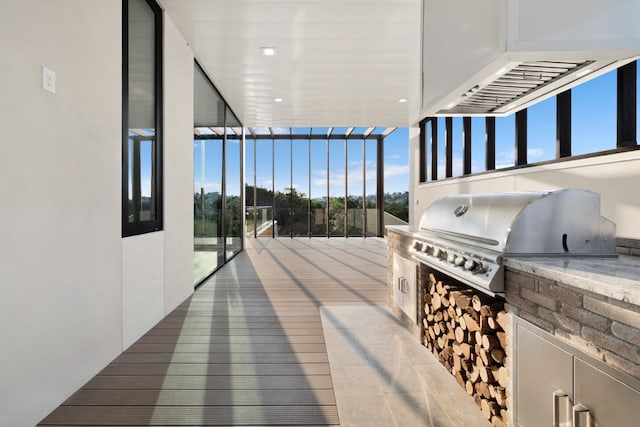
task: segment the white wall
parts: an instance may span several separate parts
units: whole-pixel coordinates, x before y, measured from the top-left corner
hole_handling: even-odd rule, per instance
[[[165,13],[165,50],[171,54],[165,55],[165,138],[167,142],[164,152],[165,158],[164,213],[165,235],[165,315],[171,311],[193,293],[193,176],[193,168],[194,84],[194,55],[168,16]]]
[[[122,240],[122,309],[123,349],[127,348],[164,317],[164,262],[164,233],[163,231],[128,237]]]
[[[0,304],[0,426],[33,426],[119,354],[166,313],[191,294],[193,285],[192,198],[193,55],[171,22],[167,19],[165,39],[165,195],[165,231],[121,239],[121,3],[110,0],[24,0],[2,2],[0,9],[0,112]],[[57,94],[52,94],[40,88],[42,64],[57,72]]]
[[[193,96],[194,59],[193,54],[169,17],[165,14],[165,29],[164,34],[165,56],[164,60],[165,82],[164,92],[165,100],[164,123],[165,129],[164,152],[164,231],[125,238],[122,243],[123,275],[123,346],[127,348],[193,292]]]
[[[592,65],[601,71],[589,74],[586,79],[596,77],[612,59],[633,58],[640,54],[640,8],[637,0],[534,0],[508,0],[456,1],[424,0],[424,6],[422,62],[423,82],[421,117],[438,114],[448,110],[448,105],[460,102],[462,95],[476,85],[485,85],[494,80],[498,71],[504,67],[509,68],[522,61],[562,61],[603,60]],[[549,83],[546,90],[566,90],[566,84],[573,84],[573,78],[560,82]],[[521,98],[522,102],[534,99],[531,95]]]
[[[419,146],[420,140],[420,127],[411,127],[409,130],[409,204],[409,225],[419,222],[419,215],[416,220],[417,211],[421,208],[416,202],[415,193],[416,195],[416,188],[419,178],[420,165],[419,160],[420,150]]]
[[[417,202],[415,218],[411,225],[416,228],[420,217],[429,204],[439,198],[449,194],[515,191],[533,191],[566,188],[582,188],[600,193],[602,214],[617,224],[617,237],[640,239],[640,192],[637,188],[640,165],[640,151],[629,152],[567,161],[516,170],[483,174],[469,177],[452,179],[417,185],[414,197]]]
[[[638,42],[640,38],[640,28],[637,24],[640,20],[640,8],[637,0],[618,0],[614,1],[604,0],[509,0],[509,50],[577,50],[638,49]]]
[[[0,14],[0,48],[2,63],[0,70],[0,286],[0,426],[25,426],[34,424],[122,351],[121,330],[121,177],[121,22],[120,3],[109,0],[57,0],[30,0],[17,2],[3,1]],[[52,94],[40,88],[42,64],[57,72],[57,94]]]

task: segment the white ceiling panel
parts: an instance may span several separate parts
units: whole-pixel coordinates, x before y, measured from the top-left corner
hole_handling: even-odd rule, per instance
[[[420,74],[420,0],[278,0],[161,0],[161,4],[190,45],[200,63],[245,126],[408,126],[419,109]],[[276,56],[263,57],[261,49],[264,45],[276,48]],[[408,98],[408,103],[398,103],[399,98]],[[282,98],[282,102],[274,102],[275,97]]]

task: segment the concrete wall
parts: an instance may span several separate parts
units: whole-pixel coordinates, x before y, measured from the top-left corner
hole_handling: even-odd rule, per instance
[[[640,225],[637,220],[640,216],[640,194],[637,190],[637,179],[640,166],[640,151],[629,152],[567,161],[515,170],[489,173],[463,178],[457,178],[422,184],[415,184],[418,178],[415,174],[412,180],[415,190],[413,197],[415,212],[411,226],[416,227],[420,217],[429,204],[439,198],[449,194],[512,191],[534,191],[565,188],[583,188],[600,193],[602,214],[617,224],[617,236],[623,238],[640,239]],[[416,163],[419,159],[415,156],[412,161]]]
[[[193,56],[173,25],[167,21],[165,67],[167,74],[165,118],[166,122],[165,231],[122,240],[121,235],[121,3],[108,0],[26,0],[18,2],[2,1],[0,16],[0,94],[0,316],[0,426],[34,425],[120,353],[124,348],[192,292],[192,129],[193,121],[192,106]],[[57,73],[57,94],[41,89],[41,67],[45,65]]]

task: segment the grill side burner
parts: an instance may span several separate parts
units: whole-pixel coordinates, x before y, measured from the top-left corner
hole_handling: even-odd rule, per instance
[[[576,189],[566,189],[557,191],[469,194],[443,197],[428,207],[422,217],[409,252],[417,260],[424,263],[490,295],[503,292],[504,288],[503,257],[546,256],[617,256],[615,245],[615,224],[600,215],[600,195],[591,191]]]

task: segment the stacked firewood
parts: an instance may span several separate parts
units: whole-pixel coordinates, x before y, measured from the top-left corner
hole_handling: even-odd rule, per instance
[[[424,310],[425,314],[423,318],[424,334],[423,343],[452,374],[460,385],[472,396],[486,418],[490,420],[494,426],[505,426],[507,421],[507,407],[506,388],[508,384],[508,374],[504,365],[505,359],[506,337],[505,330],[507,321],[503,302],[466,287],[450,284],[443,284],[430,273],[423,292]]]

